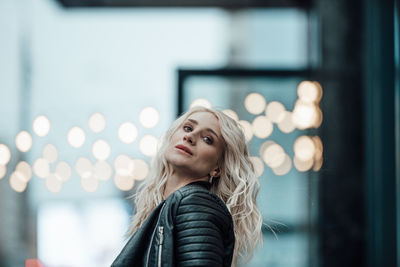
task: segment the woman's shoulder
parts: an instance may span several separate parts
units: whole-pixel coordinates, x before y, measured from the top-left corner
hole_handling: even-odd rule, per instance
[[[208,188],[207,182],[195,182],[187,185],[179,189],[175,193],[177,198],[179,202],[179,209],[181,212],[192,211],[206,212],[222,218],[225,221],[232,221],[231,215],[228,209],[225,204],[218,196],[211,192]]]

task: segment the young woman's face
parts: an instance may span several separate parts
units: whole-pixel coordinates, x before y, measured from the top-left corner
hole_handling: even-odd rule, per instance
[[[172,137],[166,152],[166,160],[172,167],[175,172],[183,173],[189,177],[186,178],[199,178],[208,176],[210,174],[214,176],[219,176],[218,171],[218,163],[223,151],[223,142],[219,123],[217,118],[212,113],[206,112],[196,112],[189,116],[172,136]]]

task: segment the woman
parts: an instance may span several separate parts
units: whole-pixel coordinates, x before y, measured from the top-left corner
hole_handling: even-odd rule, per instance
[[[127,266],[232,266],[236,266],[239,259],[250,258],[258,242],[262,242],[261,235],[262,217],[256,205],[256,197],[259,185],[250,159],[244,135],[235,121],[220,111],[200,107],[196,107],[184,114],[175,121],[165,135],[158,153],[154,159],[152,172],[146,181],[141,184],[136,199],[136,212],[131,224],[129,235],[133,235],[114,262],[112,267]]]

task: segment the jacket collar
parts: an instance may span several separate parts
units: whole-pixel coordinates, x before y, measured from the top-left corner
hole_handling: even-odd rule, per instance
[[[194,181],[196,182],[192,182],[186,185],[186,186],[193,185],[198,185],[203,187],[209,190],[211,188],[211,184],[207,181]]]

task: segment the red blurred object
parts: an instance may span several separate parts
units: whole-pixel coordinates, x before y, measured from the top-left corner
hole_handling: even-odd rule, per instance
[[[25,263],[25,267],[46,267],[37,259],[26,259]]]

